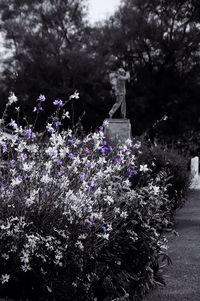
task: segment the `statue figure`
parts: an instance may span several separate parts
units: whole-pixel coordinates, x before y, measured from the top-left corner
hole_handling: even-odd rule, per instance
[[[109,113],[110,118],[112,118],[112,117],[119,107],[121,106],[121,116],[122,118],[126,118],[126,102],[125,98],[126,92],[125,84],[126,80],[130,80],[130,73],[125,71],[123,68],[119,68],[117,71],[117,72],[112,73],[109,75],[110,81],[116,97],[116,102],[113,106]]]

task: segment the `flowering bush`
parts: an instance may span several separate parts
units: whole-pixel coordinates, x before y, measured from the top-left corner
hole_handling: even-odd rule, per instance
[[[150,172],[148,176],[151,178],[156,177],[159,172],[163,171],[167,174],[167,178],[166,178],[168,197],[170,201],[169,205],[171,209],[171,214],[173,215],[176,209],[182,207],[186,198],[187,192],[189,188],[191,180],[190,173],[188,169],[188,160],[182,155],[180,155],[176,149],[169,149],[165,147],[158,145],[154,147],[149,147],[144,144],[142,144],[141,154],[138,158],[138,162],[147,162],[154,165]],[[143,177],[143,181],[145,180]]]
[[[0,193],[0,243],[1,252],[0,261],[0,295],[15,298],[35,300],[110,300],[121,298],[125,300],[135,300],[146,292],[155,282],[155,273],[158,268],[159,259],[165,256],[166,241],[161,233],[161,229],[168,224],[167,213],[169,209],[169,201],[166,182],[167,174],[163,171],[159,171],[155,177],[150,176],[154,162],[139,162],[141,147],[140,142],[127,140],[125,144],[113,146],[105,139],[102,129],[81,139],[73,136],[71,129],[60,131],[63,118],[69,118],[68,112],[64,111],[64,102],[58,99],[54,101],[56,112],[48,123],[45,131],[42,135],[34,132],[34,126],[28,125],[23,128],[14,120],[8,123],[13,129],[14,135],[12,139],[7,138],[1,131],[0,141],[1,155],[4,160],[1,170]],[[46,98],[41,94],[34,110],[37,115],[42,109],[42,103]],[[131,182],[138,176],[147,180],[133,188]],[[78,98],[77,91],[74,98]],[[5,126],[3,118],[1,124]]]

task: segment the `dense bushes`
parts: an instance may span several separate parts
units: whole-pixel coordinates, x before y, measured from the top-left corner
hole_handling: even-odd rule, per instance
[[[173,193],[169,196],[171,183],[178,193],[183,190],[182,183],[178,189],[178,178],[172,183],[171,176],[179,175],[179,164],[175,165],[173,159],[166,164],[164,155],[156,153],[156,150],[145,148],[140,142],[128,140],[124,145],[111,146],[106,140],[102,129],[81,139],[73,136],[72,131],[59,131],[59,127],[64,117],[69,115],[62,112],[63,104],[59,99],[53,102],[58,109],[51,122],[47,124],[46,131],[42,136],[34,132],[34,128],[29,125],[22,129],[13,119],[10,124],[16,134],[11,142],[2,134],[0,138],[0,147],[7,169],[2,171],[0,185],[0,247],[1,251],[0,264],[0,295],[26,300],[72,300],[76,301],[89,300],[137,300],[156,282],[155,275],[159,268],[159,259],[165,259],[166,240],[162,235],[162,229],[168,225],[175,200]],[[37,107],[41,108],[44,98],[40,97]]]
[[[183,205],[187,191],[191,181],[188,166],[188,158],[183,156],[179,154],[177,149],[167,148],[160,145],[154,146],[149,147],[143,143],[141,153],[138,159],[140,163],[141,162],[148,162],[154,165],[151,171],[150,177],[155,177],[160,172],[165,170],[167,177],[166,181],[167,185],[168,198],[170,199],[171,203],[171,207],[172,213],[176,209],[181,207]]]
[[[188,130],[186,131],[180,135],[170,137],[164,136],[160,136],[160,142],[165,144],[168,148],[172,148],[177,150],[178,153],[187,158],[190,158],[195,156],[199,156],[200,150],[200,134],[198,130]]]

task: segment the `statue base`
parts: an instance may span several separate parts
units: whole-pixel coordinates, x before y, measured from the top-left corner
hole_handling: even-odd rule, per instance
[[[120,143],[124,143],[127,139],[131,139],[131,127],[130,120],[128,119],[115,119],[109,118],[111,119],[107,119],[104,121],[108,124],[107,125],[105,128],[105,137],[110,141]]]

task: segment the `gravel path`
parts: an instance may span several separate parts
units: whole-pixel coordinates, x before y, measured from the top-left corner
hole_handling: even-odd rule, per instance
[[[179,237],[172,234],[168,234],[169,248],[168,252],[170,257],[172,260],[172,265],[165,267],[163,272],[166,283],[166,286],[152,290],[143,301],[200,301],[200,190],[192,190],[189,195],[189,199],[185,207],[180,210],[177,215],[175,221],[175,230],[179,233]]]

